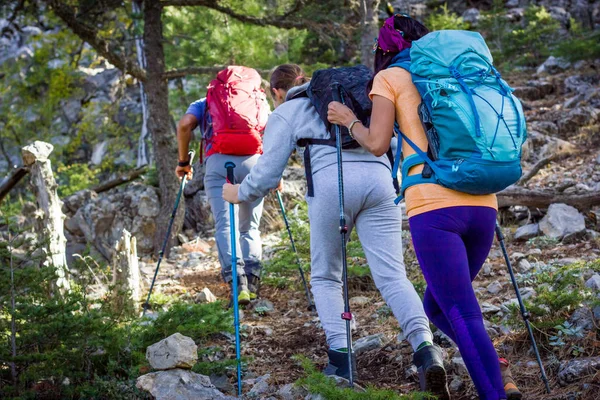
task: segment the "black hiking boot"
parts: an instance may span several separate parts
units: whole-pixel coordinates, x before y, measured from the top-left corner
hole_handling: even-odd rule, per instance
[[[343,378],[349,380],[349,374],[348,355],[346,352],[342,352],[331,349],[328,352],[329,362],[323,372],[326,376],[330,376],[335,375]],[[357,380],[356,359],[354,354],[352,354],[352,362],[353,380],[356,381]]]
[[[443,362],[442,350],[436,345],[431,345],[422,348],[413,354],[413,362],[417,368],[419,377],[421,391],[426,391],[436,396],[441,400],[449,400],[450,396],[447,384],[447,380],[446,373]]]

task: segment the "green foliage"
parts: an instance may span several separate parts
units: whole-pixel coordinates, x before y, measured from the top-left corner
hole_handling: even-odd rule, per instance
[[[0,398],[19,397],[23,399],[48,397],[52,393],[53,398],[102,398],[127,399],[146,398],[134,388],[132,381],[149,367],[145,359],[146,347],[174,333],[179,332],[194,339],[199,344],[218,332],[232,332],[232,315],[219,303],[199,305],[175,302],[154,320],[138,320],[135,315],[115,306],[115,294],[111,289],[103,296],[91,296],[90,284],[95,281],[77,261],[73,267],[78,273],[77,280],[71,282],[72,291],[61,295],[54,286],[57,276],[53,267],[39,267],[40,261],[37,255],[42,244],[37,245],[27,239],[27,232],[17,232],[6,219],[12,233],[8,241],[0,241],[0,343],[0,379],[5,383],[0,390]],[[231,363],[227,360],[200,365],[196,368],[223,370]],[[11,362],[15,363],[17,384],[13,386],[10,367]],[[15,358],[12,353],[11,340],[15,342]],[[107,270],[101,266],[96,266],[97,270]],[[11,250],[20,249],[11,256]],[[13,336],[11,329],[13,323],[15,331]]]
[[[297,356],[305,372],[305,376],[298,380],[296,384],[305,387],[310,393],[320,395],[326,400],[417,400],[434,399],[435,397],[422,393],[413,393],[410,395],[400,395],[391,390],[380,390],[370,386],[367,387],[365,392],[358,392],[353,389],[337,387],[335,381],[318,371],[312,363],[306,358],[302,356]]]
[[[197,341],[201,341],[215,334],[232,331],[233,322],[232,317],[232,313],[225,310],[220,301],[215,303],[199,304],[176,303],[166,312],[161,314],[153,321],[151,330],[138,326],[139,332],[137,336],[140,342],[140,347],[144,348],[176,332],[192,338]]]
[[[558,38],[558,31],[560,27],[560,23],[552,17],[545,7],[541,7],[532,5],[525,10],[525,26],[520,29],[515,29],[510,37],[512,46],[509,47],[513,55],[517,56],[516,63],[526,65],[535,66],[542,62],[550,55],[553,44],[557,42]]]
[[[81,163],[79,164],[72,164],[68,165],[62,164],[58,164],[57,171],[58,195],[61,197],[66,197],[78,191],[91,188],[94,185],[98,183],[97,174],[86,164]]]
[[[580,26],[574,21],[571,22],[571,28],[570,37],[563,41],[559,42],[555,51],[555,55],[562,57],[572,62],[582,60],[594,60],[600,57],[600,31],[588,31],[582,30]]]
[[[531,5],[525,10],[523,24],[517,24],[509,21],[502,1],[496,0],[491,10],[482,14],[480,26],[497,65],[505,65],[509,63],[516,65],[536,66],[552,53],[553,47],[558,40],[558,32],[561,24],[551,17],[550,13],[542,6]]]
[[[557,246],[560,242],[558,239],[546,236],[540,236],[529,239],[526,244],[531,247],[543,249],[552,248]]]
[[[430,14],[426,19],[425,24],[431,31],[446,30],[464,30],[469,28],[469,24],[464,21],[462,17],[453,12],[449,11],[447,3],[443,3],[445,4],[441,6],[435,12]]]
[[[524,274],[520,279],[520,283],[536,288],[536,295],[524,301],[525,305],[532,316],[532,320],[538,329],[555,330],[557,325],[562,325],[574,311],[584,305],[593,306],[596,300],[592,291],[586,287],[583,275],[586,270],[600,271],[600,260],[588,263],[578,263],[560,267],[546,266],[535,272]],[[515,327],[522,325],[518,307],[515,305],[511,307],[511,315],[509,321]]]

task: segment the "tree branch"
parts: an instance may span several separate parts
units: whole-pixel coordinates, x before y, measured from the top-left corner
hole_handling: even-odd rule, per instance
[[[227,68],[227,65],[220,65],[222,66],[200,67],[190,67],[178,69],[173,69],[165,72],[164,78],[170,80],[181,78],[190,75],[215,74],[224,69]],[[259,74],[269,74],[270,70],[260,69],[256,69]]]
[[[146,73],[136,62],[129,58],[116,52],[114,47],[110,46],[109,42],[99,37],[98,32],[94,27],[78,19],[72,6],[67,5],[60,0],[44,0],[59,18],[78,36],[83,40],[88,43],[102,56],[106,58],[109,62],[122,71],[131,75],[142,81],[146,80]]]
[[[296,0],[292,6],[282,14],[268,17],[257,17],[237,12],[231,8],[221,5],[218,0],[162,0],[160,4],[164,7],[171,6],[202,6],[216,10],[232,17],[242,22],[262,26],[273,26],[286,29],[304,29],[309,25],[309,21],[295,20],[288,20],[287,18],[301,9],[305,5],[307,1],[315,1],[313,0]]]
[[[570,151],[560,153],[556,153],[540,160],[524,175],[521,178],[517,183],[517,185],[522,186],[535,176],[540,170],[549,164],[555,161],[559,161],[570,156],[573,153]]]

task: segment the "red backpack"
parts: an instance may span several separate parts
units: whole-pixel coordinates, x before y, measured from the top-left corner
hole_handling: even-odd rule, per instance
[[[265,93],[261,88],[262,79],[256,70],[241,66],[230,66],[218,73],[216,79],[210,82],[207,94],[207,103],[212,121],[213,132],[206,146],[208,156],[214,153],[233,155],[245,155],[262,154],[262,134],[266,124],[270,110]]]

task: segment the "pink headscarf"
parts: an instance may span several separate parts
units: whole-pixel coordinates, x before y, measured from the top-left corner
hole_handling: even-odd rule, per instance
[[[407,41],[403,36],[403,32],[400,31],[394,28],[394,16],[387,18],[383,26],[380,30],[378,38],[376,44],[376,49],[377,47],[386,52],[400,52],[405,49],[411,47],[411,42]]]

